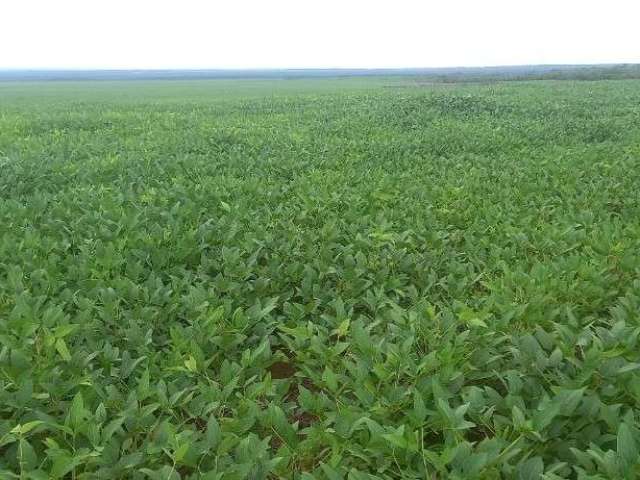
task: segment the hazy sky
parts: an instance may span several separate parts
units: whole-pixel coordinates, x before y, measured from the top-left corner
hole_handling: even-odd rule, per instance
[[[208,68],[331,67],[420,67],[563,63],[640,62],[640,0],[445,0],[439,1],[387,0],[208,0],[0,0],[0,68]]]

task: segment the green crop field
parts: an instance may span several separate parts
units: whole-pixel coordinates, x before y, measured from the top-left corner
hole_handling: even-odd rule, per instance
[[[348,479],[632,479],[640,476],[640,81],[553,81],[439,85],[415,78],[0,83],[0,479]]]

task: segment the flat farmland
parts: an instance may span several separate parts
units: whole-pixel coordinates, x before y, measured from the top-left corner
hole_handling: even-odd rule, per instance
[[[640,81],[541,81],[474,84],[432,84],[408,78],[368,78],[272,80],[119,81],[0,83],[0,479],[253,479],[625,479],[640,476]]]

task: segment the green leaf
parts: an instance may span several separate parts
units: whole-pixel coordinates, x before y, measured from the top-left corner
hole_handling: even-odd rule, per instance
[[[640,459],[640,453],[637,446],[632,430],[626,423],[622,423],[618,428],[617,439],[617,455],[622,468],[624,471],[628,471],[633,466],[637,464]]]
[[[540,403],[537,411],[534,413],[533,420],[533,426],[537,431],[541,431],[551,424],[555,417],[559,415],[562,406],[561,403],[552,401],[547,398]]]
[[[57,339],[61,339],[67,336],[79,328],[79,325],[75,324],[66,324],[68,325],[63,325],[58,327],[54,329],[54,335]]]
[[[179,446],[176,450],[173,455],[173,460],[177,463],[181,462],[189,449],[190,445],[190,443],[184,443]]]
[[[218,422],[216,418],[212,415],[209,419],[207,424],[206,435],[206,440],[208,448],[212,450],[215,450],[219,444],[222,438],[222,433]]]
[[[43,424],[45,422],[37,420],[35,421],[27,422],[27,423],[20,425],[18,425],[11,430],[11,433],[19,435],[25,435],[31,431],[33,429],[38,426]]]
[[[406,449],[408,447],[408,443],[404,433],[405,429],[403,424],[391,433],[385,434],[381,436],[385,439],[394,447],[402,449]]]
[[[348,318],[341,322],[337,329],[334,330],[334,333],[339,337],[344,337],[348,334],[350,326],[350,319]]]
[[[69,413],[70,419],[70,423],[74,430],[81,426],[83,423],[87,413],[84,408],[84,401],[81,393],[79,391],[75,396],[70,407]]]
[[[153,480],[181,480],[181,476],[175,469],[168,465],[166,465],[157,470],[153,470],[146,468],[140,469],[140,472],[143,473]]]
[[[519,430],[523,429],[525,425],[526,421],[526,419],[523,413],[518,407],[514,405],[512,408],[512,415],[514,426]]]
[[[340,474],[339,472],[329,465],[323,462],[320,465],[323,472],[326,476],[328,480],[343,480],[344,476],[344,475]]]
[[[468,325],[473,327],[488,328],[488,326],[485,321],[477,317],[472,317],[467,321]]]
[[[324,370],[322,377],[322,379],[326,384],[330,390],[334,392],[338,390],[338,378],[335,373],[331,369],[328,365]]]
[[[196,372],[197,370],[197,365],[196,360],[191,354],[188,359],[184,362],[187,369],[191,372]]]
[[[564,390],[560,391],[554,401],[560,405],[561,413],[566,416],[571,416],[579,405],[583,397],[584,393],[586,389],[581,387],[580,389],[570,390]]]
[[[63,454],[65,455],[58,456],[54,462],[49,473],[52,478],[60,478],[64,477],[67,473],[71,472],[80,462],[79,458],[74,458],[67,454]]]
[[[540,480],[544,472],[544,464],[542,458],[538,457],[534,457],[527,460],[519,465],[517,471],[517,476],[518,480]]]
[[[417,427],[423,424],[426,418],[427,414],[427,410],[423,399],[421,394],[416,390],[414,390],[413,415]]]
[[[102,433],[102,438],[105,443],[110,440],[118,429],[121,427],[124,422],[124,417],[120,417],[115,419],[111,421],[103,428]]]
[[[25,439],[21,439],[19,445],[19,457],[20,463],[24,466],[26,470],[31,470],[35,469],[38,465],[38,457],[34,449],[29,442]]]
[[[616,371],[616,374],[620,375],[634,371],[638,369],[640,369],[640,363],[628,363]]]
[[[57,351],[63,359],[67,362],[71,360],[71,355],[63,338],[58,338],[55,343],[55,347]]]

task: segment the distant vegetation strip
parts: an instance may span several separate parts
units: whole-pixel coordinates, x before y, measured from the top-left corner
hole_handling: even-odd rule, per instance
[[[75,80],[170,80],[259,78],[270,79],[321,78],[388,76],[419,77],[435,82],[473,82],[535,80],[588,80],[611,79],[640,79],[640,64],[609,64],[607,65],[536,65],[514,66],[433,68],[379,69],[250,69],[242,70],[204,69],[174,70],[168,69],[146,70],[0,70],[0,81],[52,81]]]

